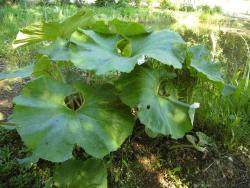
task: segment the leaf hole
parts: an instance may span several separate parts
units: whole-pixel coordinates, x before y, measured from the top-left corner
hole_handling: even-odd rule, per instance
[[[131,109],[132,115],[137,116],[138,111],[139,111],[138,107],[133,108]]]
[[[83,148],[76,144],[75,144],[74,148],[72,152],[72,155],[78,160],[86,160],[88,158],[88,154],[85,152]]]
[[[147,108],[149,110],[151,108],[150,105],[147,105],[146,109]]]
[[[84,103],[84,98],[82,94],[78,92],[65,97],[64,101],[66,106],[73,111],[76,111],[82,107]]]
[[[157,91],[159,96],[169,97],[171,95],[169,90],[170,89],[166,87],[167,81],[166,80],[162,80],[162,82],[161,80],[158,87],[158,91]]]

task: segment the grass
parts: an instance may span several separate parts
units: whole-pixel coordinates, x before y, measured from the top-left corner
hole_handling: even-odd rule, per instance
[[[7,6],[1,7],[0,12],[0,20],[1,24],[0,35],[0,58],[7,62],[8,67],[15,67],[22,66],[31,62],[32,60],[32,56],[35,50],[29,47],[21,49],[13,50],[12,47],[12,42],[15,38],[16,34],[18,33],[19,29],[37,21],[41,21],[62,20],[71,15],[78,10],[73,6],[53,7],[38,6],[34,7],[26,7],[22,5],[16,5],[12,6]]]
[[[218,178],[209,175],[215,173],[215,175],[220,176],[219,168],[227,166],[230,162],[224,161],[225,153],[222,157],[212,152],[211,157],[204,161],[201,153],[194,151],[173,151],[168,148],[172,145],[182,142],[186,143],[185,138],[177,142],[172,140],[160,138],[152,140],[147,138],[137,130],[129,141],[116,153],[111,155],[109,160],[117,164],[109,167],[110,171],[110,181],[114,187],[142,187],[146,180],[148,187],[155,186],[157,182],[168,183],[177,187],[187,187],[190,183],[192,187],[195,181],[198,186],[204,186],[209,185],[209,181]],[[214,55],[216,60],[222,62],[223,74],[228,83],[239,85],[244,75],[245,68],[249,62],[246,43],[250,43],[250,38],[247,31],[244,30],[244,25],[218,14],[205,14],[202,12],[193,12],[189,13],[177,11],[126,7],[97,7],[87,6],[83,9],[92,10],[101,17],[107,19],[117,18],[129,21],[137,21],[152,26],[156,29],[170,28],[180,33],[185,40],[191,45],[199,43],[205,44],[208,48],[212,50],[211,33],[214,33],[217,39],[216,50]],[[217,144],[225,146],[235,153],[242,149],[249,158],[250,137],[250,125],[250,97],[249,86],[244,90],[231,96],[225,97],[221,96],[221,90],[200,80],[194,91],[193,101],[201,103],[201,107],[197,111],[194,131],[202,131],[214,138]],[[0,65],[5,64],[8,69],[25,65],[30,63],[36,50],[39,46],[26,47],[21,49],[13,50],[11,44],[15,37],[19,29],[37,21],[41,21],[62,20],[75,13],[78,9],[74,6],[69,5],[37,6],[27,7],[19,4],[12,6],[3,6],[0,10]],[[1,178],[6,179],[10,177],[9,182],[3,185],[5,187],[13,187],[31,185],[36,185],[41,186],[50,175],[50,168],[43,163],[38,164],[35,169],[29,170],[20,166],[16,158],[26,156],[25,148],[20,145],[20,138],[16,138],[16,133],[1,130],[0,135],[1,152],[0,155]],[[198,180],[203,181],[201,176],[196,182],[197,168],[200,173],[205,169],[208,177],[208,181],[197,183]],[[232,27],[241,30],[241,36],[239,33],[231,32]],[[224,181],[219,180],[218,185],[214,181],[211,185],[217,187]],[[192,157],[197,158],[198,162],[198,167],[189,163],[197,163]],[[215,164],[214,160],[222,162],[215,165],[210,168],[210,164]],[[194,22],[194,18],[197,21],[195,25],[190,25],[189,21]],[[10,138],[15,139],[18,143],[9,142]],[[230,28],[227,30],[221,30],[221,28]],[[245,75],[244,79],[249,79]],[[6,96],[1,96],[1,98],[6,98]],[[191,173],[196,174],[191,177]],[[148,181],[152,177],[152,182]],[[204,163],[206,167],[202,166]]]

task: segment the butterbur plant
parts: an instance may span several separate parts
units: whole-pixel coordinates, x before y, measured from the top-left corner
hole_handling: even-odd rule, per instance
[[[106,21],[95,18],[92,12],[81,11],[63,22],[36,23],[21,30],[13,44],[14,48],[41,42],[43,47],[39,49],[35,62],[27,67],[11,73],[1,73],[0,78],[23,77],[32,76],[30,80],[19,95],[14,100],[15,105],[13,113],[9,119],[9,124],[14,124],[24,143],[36,159],[40,158],[60,164],[55,168],[53,180],[55,186],[64,187],[107,187],[107,172],[105,162],[103,158],[111,152],[116,151],[132,133],[136,117],[144,126],[149,136],[170,136],[174,139],[181,138],[192,129],[194,119],[195,109],[199,107],[199,103],[189,104],[192,90],[198,79],[203,79],[211,81],[220,87],[225,85],[221,77],[219,64],[211,61],[209,51],[203,46],[188,47],[179,34],[169,30],[153,31],[137,23],[126,22],[115,19]],[[72,152],[75,147],[82,148],[87,155],[87,160],[83,161],[74,159]],[[131,111],[137,112],[132,115]]]

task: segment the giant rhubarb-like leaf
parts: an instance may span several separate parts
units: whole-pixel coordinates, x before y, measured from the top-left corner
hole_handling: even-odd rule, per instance
[[[56,186],[62,188],[80,188],[78,187],[87,188],[107,188],[107,171],[105,166],[102,160],[91,159],[87,159],[86,161],[73,160],[69,160],[63,163],[56,167],[54,174],[54,178],[53,178]]]
[[[90,30],[80,30],[72,34],[71,41],[74,45],[69,46],[71,53],[68,57],[76,67],[86,70],[95,70],[97,74],[103,74],[112,71],[130,72],[142,57],[146,56],[157,60],[164,64],[171,65],[176,68],[181,68],[185,54],[180,52],[183,48],[180,47],[184,42],[180,36],[176,33],[166,30],[145,35],[146,34],[124,39],[117,35],[107,35],[99,34]],[[43,51],[42,53],[54,58],[53,48],[48,48]],[[64,52],[65,45],[60,47]],[[122,45],[122,49],[118,48]],[[62,60],[58,58],[54,60]]]
[[[11,122],[17,123],[17,129],[22,139],[29,149],[37,156],[44,159],[56,162],[64,161],[72,157],[72,151],[76,143],[80,146],[89,154],[97,158],[101,158],[110,152],[116,150],[131,133],[133,126],[133,121],[130,115],[129,109],[125,106],[121,104],[115,95],[115,91],[110,85],[98,86],[94,88],[84,84],[67,85],[45,77],[42,77],[31,82],[25,87],[20,96],[16,97],[14,101],[16,104]],[[68,107],[65,103],[70,96],[77,97],[79,94],[81,97],[81,105],[76,109]],[[71,95],[78,92],[78,95]]]
[[[94,23],[92,12],[80,11],[78,13],[68,18],[62,22],[38,22],[28,26],[20,30],[14,42],[13,43],[13,47],[15,48],[26,45],[30,45],[36,43],[44,41],[53,41],[57,39],[58,37],[65,38],[69,38],[74,31],[79,27],[85,28]]]
[[[140,66],[130,73],[122,76],[116,84],[117,89],[121,92],[120,95],[122,101],[126,104],[133,108],[138,108],[138,116],[141,122],[149,129],[155,133],[166,135],[170,135],[174,138],[179,138],[184,136],[184,134],[192,129],[192,127],[195,109],[198,105],[189,105],[184,103],[177,100],[171,96],[171,88],[170,83],[168,86],[168,82],[162,81],[168,78],[161,76],[164,71],[160,71],[154,70]],[[166,95],[162,95],[160,89],[162,83],[166,83]]]
[[[211,61],[211,57],[209,52],[207,48],[206,47],[201,45],[198,45],[190,48],[191,58],[191,62],[190,67],[196,71],[201,75],[207,79],[218,83],[223,83],[223,80],[220,73],[220,64],[218,63],[214,63]]]
[[[20,30],[13,44],[13,47],[16,48],[20,46],[28,45],[36,43],[43,41],[55,41],[58,37],[68,39],[74,31],[76,31],[78,27],[85,29],[91,29],[98,32],[108,34],[119,34],[123,36],[132,36],[141,34],[150,33],[151,31],[142,25],[137,23],[131,22],[126,22],[116,19],[107,22],[96,19],[91,11],[86,11],[82,10],[62,22],[38,22],[28,26]]]
[[[151,29],[144,26],[138,23],[134,22],[127,22],[116,19],[112,19],[114,20],[106,21],[102,21],[102,20],[94,22],[90,27],[90,29],[99,33],[106,34],[117,34],[128,37],[137,35],[151,33],[152,31]]]

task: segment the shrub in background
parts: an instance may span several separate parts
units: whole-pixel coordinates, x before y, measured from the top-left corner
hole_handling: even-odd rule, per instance
[[[178,7],[174,4],[168,0],[163,0],[161,1],[160,2],[160,8],[165,9],[174,10],[178,10]]]

